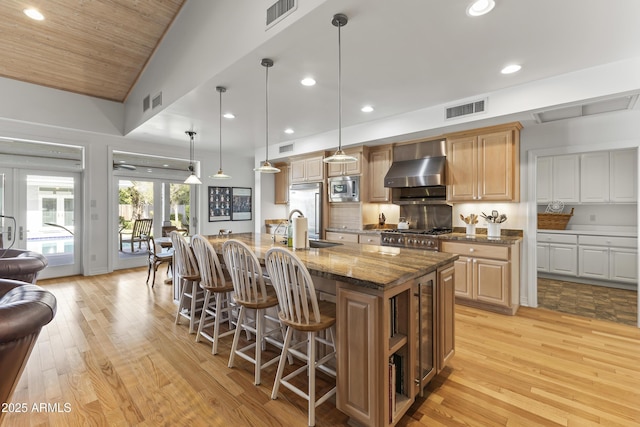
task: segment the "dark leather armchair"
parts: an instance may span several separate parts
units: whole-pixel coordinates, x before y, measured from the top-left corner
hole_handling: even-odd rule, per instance
[[[56,311],[56,300],[53,294],[36,285],[13,280],[0,279],[0,403],[9,402],[41,330],[43,326],[47,324],[54,318]],[[4,414],[0,411],[0,423]]]
[[[16,249],[0,249],[0,278],[16,280],[36,284],[37,274],[49,264],[45,256],[39,253],[31,251]]]

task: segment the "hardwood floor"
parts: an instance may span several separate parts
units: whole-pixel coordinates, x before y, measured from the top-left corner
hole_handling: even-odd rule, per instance
[[[6,413],[1,427],[27,426],[180,425],[199,426],[306,426],[306,402],[288,391],[282,391],[276,401],[269,399],[276,367],[266,370],[261,386],[253,386],[252,366],[240,360],[234,369],[227,368],[231,339],[223,339],[217,356],[212,356],[209,342],[195,343],[194,336],[188,334],[186,324],[174,325],[175,306],[171,299],[171,287],[163,284],[164,270],[159,273],[153,291],[145,285],[146,269],[135,269],[102,276],[45,280],[38,282],[58,297],[58,315],[42,332],[11,402],[27,404],[27,413]],[[611,322],[584,318],[540,309],[521,308],[516,316],[510,317],[461,306],[456,306],[456,353],[450,366],[430,384],[424,398],[419,398],[399,426],[535,426],[632,426],[640,423],[640,329]],[[317,408],[317,426],[347,426],[347,418],[329,402]],[[49,404],[45,410],[35,411],[32,405]]]

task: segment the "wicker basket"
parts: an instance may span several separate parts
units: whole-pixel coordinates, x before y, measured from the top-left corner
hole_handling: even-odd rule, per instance
[[[568,223],[574,212],[574,208],[572,208],[570,213],[538,213],[538,229],[562,230],[566,229]]]

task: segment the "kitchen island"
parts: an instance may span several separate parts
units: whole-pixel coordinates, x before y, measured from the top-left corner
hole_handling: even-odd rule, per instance
[[[337,342],[337,384],[336,407],[349,415],[354,423],[372,426],[395,425],[409,408],[426,383],[442,370],[454,353],[454,263],[458,255],[410,249],[346,243],[328,247],[294,251],[307,266],[318,290],[327,296],[334,296],[337,306],[336,332]],[[224,241],[232,238],[247,243],[262,263],[268,249],[274,246],[285,246],[265,234],[243,233],[223,236],[209,236],[209,240],[220,255]]]

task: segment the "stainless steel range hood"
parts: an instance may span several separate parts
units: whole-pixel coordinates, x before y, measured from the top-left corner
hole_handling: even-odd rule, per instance
[[[391,188],[420,187],[429,186],[440,186],[445,185],[445,171],[446,157],[430,157],[411,160],[394,161],[384,179],[384,186]]]

